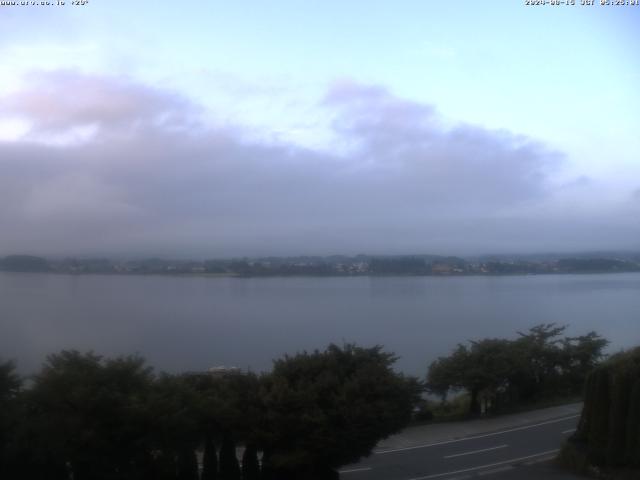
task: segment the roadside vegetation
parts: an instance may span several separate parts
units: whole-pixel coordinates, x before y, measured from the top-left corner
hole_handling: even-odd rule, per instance
[[[513,340],[488,338],[458,345],[449,356],[437,358],[429,367],[427,377],[427,391],[440,400],[424,404],[420,416],[423,420],[443,418],[459,418],[464,416],[515,411],[526,406],[542,406],[580,398],[587,375],[604,357],[604,350],[609,342],[593,331],[578,337],[563,336],[567,327],[553,324],[541,324],[530,329]]]
[[[640,350],[615,357],[599,368],[607,341],[594,332],[579,337],[564,337],[565,327],[542,323],[513,339],[485,339],[458,346],[450,354],[431,363],[425,383],[397,373],[391,368],[397,358],[380,347],[364,348],[348,344],[276,359],[271,372],[259,375],[234,369],[178,374],[157,373],[139,356],[105,358],[90,352],[64,351],[50,356],[36,375],[22,379],[11,362],[0,363],[0,477],[30,480],[321,480],[338,478],[337,469],[368,455],[380,440],[400,430],[413,421],[450,419],[505,412],[581,396],[584,382],[588,377],[586,410],[570,450],[584,452],[585,462],[604,466],[640,458],[638,428],[640,397]],[[634,433],[623,425],[636,425]],[[425,390],[430,394],[430,401],[422,397]]]
[[[636,480],[640,477],[640,346],[631,350],[614,355],[609,360],[589,374],[586,382],[584,408],[576,431],[561,451],[560,460],[562,464],[580,473],[586,473],[598,478]]]
[[[278,480],[339,478],[335,469],[369,454],[379,440],[401,429],[409,422],[420,391],[418,381],[396,373],[390,368],[397,358],[378,347],[362,348],[349,344],[342,347],[331,345],[325,350],[288,356],[275,361],[272,372],[261,375],[245,372],[208,372],[177,375],[155,374],[141,357],[104,358],[92,353],[65,351],[49,356],[39,373],[26,381],[18,376],[12,363],[0,363],[0,478],[32,480],[213,480]]]

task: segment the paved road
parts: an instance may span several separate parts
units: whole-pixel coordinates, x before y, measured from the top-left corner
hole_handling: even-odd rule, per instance
[[[520,417],[514,416],[511,425],[503,424],[504,428],[454,439],[440,440],[395,447],[384,445],[368,458],[359,463],[345,467],[341,471],[341,480],[448,480],[479,477],[489,477],[496,480],[516,478],[522,480],[526,478],[546,478],[569,479],[577,477],[559,472],[555,472],[548,462],[554,457],[563,442],[574,430],[579,417],[578,413],[565,410],[564,415],[523,424]],[[549,414],[561,413],[561,410],[549,410]]]

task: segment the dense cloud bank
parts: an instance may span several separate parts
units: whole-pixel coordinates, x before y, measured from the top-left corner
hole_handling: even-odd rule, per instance
[[[83,75],[75,72],[32,73],[19,90],[0,98],[0,119],[25,126],[22,134],[0,142],[0,253],[91,254],[251,255],[343,252],[396,253],[430,252],[455,253],[633,247],[640,230],[632,215],[640,213],[637,192],[630,192],[626,203],[592,213],[581,206],[580,198],[592,194],[589,181],[560,187],[555,177],[565,157],[533,140],[504,131],[492,131],[473,125],[450,125],[430,106],[398,98],[383,88],[344,82],[334,84],[317,107],[331,112],[335,147],[318,151],[292,144],[253,141],[240,126],[212,126],[203,120],[203,109],[178,93],[160,90],[119,78]],[[563,204],[563,189],[572,189],[572,205]]]

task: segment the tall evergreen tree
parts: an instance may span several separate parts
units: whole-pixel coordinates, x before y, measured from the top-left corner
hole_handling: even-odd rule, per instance
[[[640,346],[632,350],[617,354],[591,372],[587,379],[584,405],[581,418],[576,432],[565,447],[575,455],[586,456],[586,463],[600,467],[640,467]]]
[[[203,469],[201,475],[201,480],[217,480],[218,476],[218,459],[215,445],[211,437],[208,433],[205,438],[203,458]]]
[[[589,454],[590,458],[597,464],[601,465],[605,463],[609,428],[610,403],[611,399],[610,394],[610,373],[608,369],[604,368],[596,369],[592,374],[594,377],[593,396],[588,400],[594,404],[591,413],[591,418],[589,424],[588,438]]]
[[[257,453],[258,453],[257,448],[255,444],[247,445],[243,454],[242,461],[242,480],[260,480],[260,468]]]
[[[236,446],[231,433],[229,432],[225,432],[220,451],[220,465],[219,478],[222,480],[240,480],[241,474],[239,463],[236,454]]]
[[[177,480],[177,470],[176,457],[170,452],[161,452],[153,459],[153,478],[160,480]]]
[[[630,394],[629,407],[627,418],[627,434],[625,450],[625,460],[628,465],[635,467],[640,467],[640,378],[636,378]]]
[[[15,364],[11,362],[0,363],[0,478],[9,477],[13,470],[13,457],[16,453],[12,451],[16,448],[15,442],[16,430],[18,426],[16,423],[16,416],[18,409],[18,403],[17,398],[21,385],[21,380],[15,372]]]
[[[178,456],[178,480],[198,480],[198,469],[197,458],[194,450],[185,445],[181,450]]]
[[[608,440],[606,456],[608,465],[619,465],[624,464],[625,452],[625,445],[627,438],[627,423],[629,411],[629,401],[634,379],[626,369],[620,372],[616,372],[612,375],[610,391],[611,401],[611,406],[609,412],[609,423]]]
[[[261,480],[278,480],[271,458],[271,456],[268,449],[264,449],[262,459],[260,472],[260,476]]]

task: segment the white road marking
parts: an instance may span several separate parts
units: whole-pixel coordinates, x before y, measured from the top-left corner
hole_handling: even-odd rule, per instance
[[[523,462],[523,465],[525,465],[529,466],[545,462],[546,462],[550,459],[547,457],[540,457],[542,458],[538,458],[531,460],[529,460],[525,462]]]
[[[506,465],[508,466],[502,466],[494,469],[488,470],[482,472],[478,472],[479,477],[480,476],[493,475],[497,473],[500,473],[505,471],[512,470],[514,467],[510,465]]]
[[[576,431],[575,427],[574,429],[571,429],[563,431],[560,433],[565,434],[572,433]]]
[[[345,470],[339,470],[339,474],[352,473],[364,471],[369,471],[373,469],[370,467],[363,467],[361,468],[357,468]]]
[[[482,449],[467,452],[456,454],[446,456],[442,457],[446,459],[453,458],[468,455],[485,452],[508,447],[508,445],[504,444],[506,445],[501,445],[499,446]]]
[[[494,436],[512,432],[524,430],[550,424],[557,423],[579,417],[579,414],[543,422],[536,424],[513,428],[497,432],[467,437],[460,439],[456,439],[433,443],[393,449],[375,451],[372,453],[378,455],[404,451],[424,448],[472,440]]]
[[[478,466],[460,470],[429,475],[425,476],[411,478],[410,480],[424,480],[462,473],[489,468],[497,466],[502,465],[518,462],[531,458],[557,453],[560,450],[556,449],[554,450],[546,451],[540,453],[508,460],[503,461],[490,464]]]

